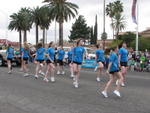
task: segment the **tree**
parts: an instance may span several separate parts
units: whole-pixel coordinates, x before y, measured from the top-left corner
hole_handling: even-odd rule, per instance
[[[76,20],[74,24],[72,26],[72,31],[71,29],[69,39],[72,41],[77,39],[80,38],[87,40],[91,37],[89,36],[90,34],[90,27],[87,26],[85,18],[81,15],[76,19]]]
[[[9,24],[8,29],[13,30],[15,30],[19,32],[19,36],[20,48],[20,54],[21,52],[22,40],[22,36],[21,31],[23,30],[22,26],[22,22],[23,18],[21,14],[19,13],[12,13],[14,14],[10,15],[10,18],[11,20]]]
[[[94,38],[93,42],[94,40],[93,44],[97,44],[97,26],[98,28],[97,20],[97,16],[96,14],[95,20],[94,33]]]
[[[59,45],[63,45],[63,24],[65,20],[66,22],[71,19],[72,16],[74,18],[78,12],[77,13],[78,6],[76,4],[69,2],[66,1],[68,0],[44,0],[44,2],[48,2],[49,3],[48,5],[50,9],[50,15],[51,15],[53,20],[56,20],[59,24]]]
[[[32,18],[36,28],[36,46],[39,40],[39,31],[40,19],[41,15],[40,14],[40,7],[35,7],[37,8],[33,8],[31,12],[32,14]]]
[[[32,19],[31,10],[28,8],[21,8],[21,11],[20,9],[19,13],[22,17],[22,26],[24,34],[24,42],[27,42],[27,31],[31,31],[30,30],[32,27],[32,23],[33,23]]]
[[[117,35],[118,35],[118,30],[119,28],[116,29],[115,27],[119,27],[118,24],[118,20],[122,19],[123,5],[122,1],[121,3],[120,0],[117,0],[117,1],[110,3],[106,6],[106,15],[110,17],[111,19],[111,27],[113,31],[113,40],[114,38],[114,34]],[[124,27],[125,29],[125,24]]]
[[[90,32],[90,44],[94,44],[94,35],[93,31],[93,27],[92,25]]]
[[[40,27],[43,31],[43,37],[42,44],[43,42],[43,47],[45,47],[45,32],[48,28],[49,30],[49,27],[51,20],[49,13],[49,8],[45,6],[41,7],[39,12],[40,16],[39,21],[40,19],[39,25]]]

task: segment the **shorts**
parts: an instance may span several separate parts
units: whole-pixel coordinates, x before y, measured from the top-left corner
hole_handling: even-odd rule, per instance
[[[61,66],[65,65],[64,64],[63,60],[57,60],[57,63]]]
[[[28,61],[29,58],[27,57],[23,57],[24,62],[25,61]]]
[[[113,74],[120,71],[118,70],[113,71],[109,72],[111,74]]]
[[[11,63],[12,62],[12,58],[7,58],[7,61],[8,59]]]
[[[43,60],[36,60],[37,62],[42,63],[45,61]]]
[[[47,65],[48,64],[52,63],[51,60],[46,60]]]
[[[105,62],[101,61],[97,61],[97,63],[101,62],[104,66],[105,64]]]
[[[72,62],[78,65],[79,65],[83,64],[75,61],[74,61]]]
[[[120,62],[120,65],[126,67],[128,67],[128,63],[126,62]]]
[[[72,61],[68,60],[68,64],[72,63]]]

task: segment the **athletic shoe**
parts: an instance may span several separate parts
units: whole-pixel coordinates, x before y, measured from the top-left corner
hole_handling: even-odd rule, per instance
[[[97,65],[94,70],[96,72],[98,67]]]
[[[62,74],[63,75],[66,73],[63,71]]]
[[[30,75],[27,73],[23,75],[25,76],[23,77],[28,77]]]
[[[117,86],[119,84],[119,80],[117,80],[116,83]]]
[[[78,85],[78,82],[73,82],[74,87],[76,88],[80,87]]]
[[[49,82],[48,78],[44,77],[44,79],[42,79],[46,82]]]
[[[37,75],[35,75],[35,77],[37,80],[39,76]]]
[[[13,72],[9,71],[8,74],[11,74]]]
[[[57,75],[60,75],[60,71],[57,71]]]
[[[123,83],[120,84],[122,85],[120,86],[125,87],[125,84]]]
[[[100,77],[98,77],[96,78],[97,82],[100,82]]]
[[[70,75],[71,78],[74,78],[74,75]]]
[[[116,90],[113,92],[116,96],[121,97],[120,92]]]
[[[106,98],[108,98],[107,92],[106,91],[102,91],[101,94]]]
[[[53,77],[51,77],[51,82],[55,82],[55,78]]]

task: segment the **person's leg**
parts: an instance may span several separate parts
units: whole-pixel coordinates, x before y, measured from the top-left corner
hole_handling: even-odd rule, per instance
[[[76,78],[78,84],[79,81],[80,73],[81,68],[80,65],[77,65],[77,80]]]
[[[9,70],[8,72],[10,75],[11,71],[11,61],[9,60],[7,60],[8,70]]]
[[[62,62],[62,66],[61,64],[62,71],[62,75],[66,74],[65,73],[64,66],[63,60]]]
[[[60,73],[60,61],[58,59],[57,68],[58,71],[57,72],[58,76]]]
[[[101,92],[104,97],[107,98],[109,96],[107,94],[108,90],[112,84],[112,83],[114,79],[114,78],[113,74],[109,74],[109,80],[106,85],[103,91]]]
[[[29,75],[28,72],[28,67],[27,69],[28,61],[26,60],[23,61],[24,65],[23,63],[24,67],[25,75],[23,76],[28,76]]]
[[[98,71],[96,80],[99,82],[100,80],[101,74],[102,76],[102,71],[104,67],[103,63],[99,62],[98,65],[99,63],[98,70],[100,71]]]
[[[123,78],[121,85],[121,86],[125,86],[124,81],[125,83],[125,78],[127,71],[126,67],[124,66],[122,66],[121,69],[121,71]]]
[[[55,67],[54,64],[50,63],[50,67],[51,71],[50,69],[51,75],[51,82],[55,82],[55,73],[54,75],[55,71]]]
[[[23,64],[23,58],[21,58],[21,66],[20,71],[23,71],[24,70],[23,67],[24,69]]]
[[[50,64],[47,65],[47,69],[44,79],[44,81],[49,82],[48,77],[48,75],[51,69],[50,68]]]
[[[36,70],[35,77],[36,78],[38,78],[38,74],[40,69],[40,62],[37,62]]]
[[[71,63],[69,64],[71,75],[70,77],[73,78],[74,76],[73,69],[73,65]]]

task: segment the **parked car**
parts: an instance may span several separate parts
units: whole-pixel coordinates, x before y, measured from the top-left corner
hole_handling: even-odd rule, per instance
[[[15,51],[14,54],[14,56],[12,60],[12,65],[15,66],[20,66],[21,64],[21,57],[19,51]],[[7,64],[6,54],[6,50],[0,50],[0,66],[6,66]]]

